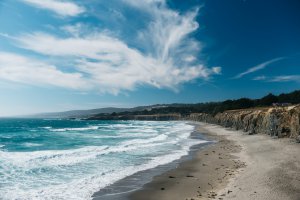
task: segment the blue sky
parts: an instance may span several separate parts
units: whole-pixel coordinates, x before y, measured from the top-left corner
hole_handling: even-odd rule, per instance
[[[244,97],[258,98],[270,92],[277,94],[294,90],[300,88],[300,6],[300,2],[296,0],[191,0],[187,1],[177,0],[112,0],[108,1],[90,0],[0,0],[0,116],[78,109],[85,109],[111,106],[120,107],[128,107],[151,104],[180,102],[187,103],[214,101]]]

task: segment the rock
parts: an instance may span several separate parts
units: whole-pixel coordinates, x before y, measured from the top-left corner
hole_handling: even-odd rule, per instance
[[[300,142],[300,135],[299,135],[296,140],[299,144]]]
[[[185,176],[188,177],[193,177],[195,176],[189,175]]]
[[[248,132],[248,135],[254,135],[255,134],[253,130],[252,130]]]
[[[274,138],[278,138],[287,137],[296,139],[299,143],[300,131],[300,105],[294,105],[296,106],[282,107],[271,107],[246,109],[236,110],[231,110],[216,114],[215,116],[209,114],[201,113],[194,113],[189,116],[189,120],[199,121],[216,124],[226,127],[229,127],[238,130],[242,130],[246,132],[250,135],[257,134],[267,134]]]

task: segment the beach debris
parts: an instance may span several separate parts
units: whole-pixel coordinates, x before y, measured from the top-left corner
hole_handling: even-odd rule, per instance
[[[213,199],[218,195],[214,192],[212,191],[208,193],[208,198],[213,198]]]
[[[202,195],[200,191],[196,191],[198,192],[198,196],[201,197]]]
[[[188,177],[193,177],[195,176],[189,175],[185,176]]]
[[[228,192],[228,194],[232,192],[231,190],[228,190],[227,194]]]
[[[177,177],[171,176],[168,177],[171,178],[175,178]]]
[[[163,188],[162,186],[161,190],[165,190],[164,186]]]

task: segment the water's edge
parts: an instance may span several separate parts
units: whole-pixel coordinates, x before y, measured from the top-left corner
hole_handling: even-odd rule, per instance
[[[173,169],[177,168],[180,163],[188,161],[193,159],[196,153],[200,150],[216,142],[210,140],[200,133],[197,128],[199,124],[192,122],[187,123],[194,126],[194,131],[192,132],[190,137],[194,139],[205,140],[209,142],[203,143],[192,146],[190,148],[188,155],[184,156],[179,159],[167,164],[158,166],[154,168],[138,172],[130,176],[124,178],[111,185],[104,188],[99,191],[94,193],[92,197],[95,200],[129,200],[130,194],[138,190],[143,188],[144,185],[152,181],[154,177],[162,174]]]

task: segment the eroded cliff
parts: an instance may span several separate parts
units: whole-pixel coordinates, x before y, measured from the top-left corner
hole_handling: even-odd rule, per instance
[[[199,113],[194,113],[189,116],[188,119],[196,121],[199,121],[217,124],[227,127],[233,128],[237,130],[242,130],[251,134],[267,134],[276,137],[283,137],[298,138],[299,140],[300,134],[300,105],[293,105],[295,106],[281,107],[259,108],[240,110],[236,110],[226,111],[222,113],[219,113],[214,116],[209,114]]]

